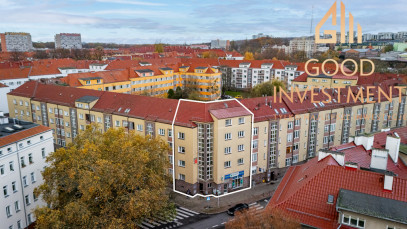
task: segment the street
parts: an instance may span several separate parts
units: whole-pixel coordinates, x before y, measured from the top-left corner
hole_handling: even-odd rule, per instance
[[[183,226],[182,226],[178,228],[185,229],[203,229],[220,228],[224,228],[224,224],[226,224],[228,220],[232,219],[233,217],[234,216],[230,216],[225,212],[224,212],[212,215],[203,215],[208,217],[206,217],[196,218],[194,222],[192,222],[189,224],[184,223]],[[268,198],[255,202],[249,204],[249,207],[257,210],[261,210],[264,209],[267,204],[269,199]]]

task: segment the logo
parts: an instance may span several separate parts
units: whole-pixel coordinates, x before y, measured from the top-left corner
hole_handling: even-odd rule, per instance
[[[332,14],[332,25],[335,26],[337,25],[337,2],[335,2],[328,11],[322,19],[317,25],[315,29],[315,43],[320,43],[337,44],[337,35],[336,30],[324,30],[324,35],[331,35],[331,38],[323,39],[320,38],[320,29]],[[346,22],[345,11],[345,5],[341,0],[340,28],[341,26],[340,37],[340,43],[346,43],[346,39],[345,26]],[[354,20],[353,16],[349,11],[349,43],[354,43]],[[358,22],[357,27],[357,43],[362,43],[362,28]]]

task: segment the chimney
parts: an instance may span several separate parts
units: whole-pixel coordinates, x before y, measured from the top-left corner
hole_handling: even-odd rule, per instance
[[[387,169],[388,155],[388,150],[384,149],[377,149],[373,148],[372,151],[370,167],[372,169],[376,169],[385,170]]]
[[[384,178],[384,189],[385,191],[389,191],[391,192],[393,187],[393,183],[394,173],[390,172],[391,171],[386,171]]]
[[[355,144],[359,146],[359,145],[363,145],[366,150],[371,150],[373,146],[374,136],[375,135],[364,135],[360,136],[355,136],[354,141]]]
[[[318,161],[320,161],[326,157],[330,155],[336,160],[339,165],[344,166],[345,162],[345,154],[341,152],[327,150],[321,149],[318,153]]]
[[[394,137],[392,134],[388,134],[386,138],[386,143],[385,147],[388,151],[389,155],[394,162],[395,163],[399,162],[398,161],[400,144],[400,138],[396,132],[394,132]]]

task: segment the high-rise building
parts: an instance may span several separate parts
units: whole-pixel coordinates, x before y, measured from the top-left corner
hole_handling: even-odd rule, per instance
[[[28,33],[16,32],[18,33],[11,32],[7,32],[3,34],[0,34],[1,40],[1,47],[3,52],[13,52],[11,51],[25,52],[29,51],[33,49],[31,37],[32,36]]]
[[[10,120],[0,112],[0,186],[2,190],[0,197],[1,207],[0,221],[2,228],[26,228],[36,220],[33,212],[36,207],[44,206],[45,202],[34,193],[34,189],[38,187],[44,182],[41,173],[46,165],[46,156],[54,150],[52,129],[48,127],[29,122],[23,121]]]
[[[55,48],[70,49],[82,49],[81,35],[76,33],[61,33],[55,35]]]

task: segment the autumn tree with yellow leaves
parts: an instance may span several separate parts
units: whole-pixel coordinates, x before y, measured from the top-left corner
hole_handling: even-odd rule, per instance
[[[245,52],[244,57],[245,60],[254,60],[254,54],[251,52]]]
[[[161,140],[138,135],[126,129],[110,129],[105,133],[101,133],[98,126],[92,125],[76,138],[74,143],[59,149],[47,158],[49,165],[43,172],[44,183],[34,191],[43,198],[48,205],[34,210],[37,220],[35,225],[39,228],[135,228],[144,219],[158,214],[163,217],[169,218],[174,214],[175,208],[170,202],[165,190],[170,178],[166,172],[170,165],[168,159],[168,145]]]

